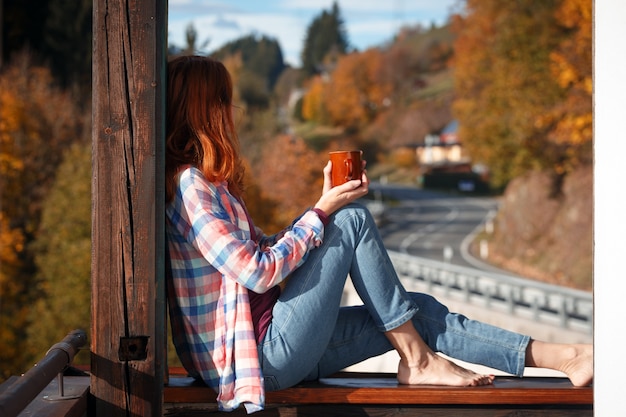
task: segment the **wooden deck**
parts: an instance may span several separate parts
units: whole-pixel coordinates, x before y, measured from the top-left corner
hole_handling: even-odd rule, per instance
[[[313,383],[304,383],[291,388],[266,394],[266,410],[253,414],[260,417],[267,416],[285,417],[330,416],[386,417],[397,416],[446,416],[461,417],[478,416],[482,417],[523,416],[577,417],[593,416],[593,387],[574,388],[567,379],[548,377],[527,377],[522,379],[510,377],[497,377],[494,384],[490,386],[460,388],[432,386],[410,386],[397,384],[394,374],[360,373],[349,372],[337,374]],[[212,415],[237,416],[247,416],[243,407],[231,413],[219,412],[215,403],[216,395],[211,389],[187,376],[176,372],[170,373],[169,380],[164,389],[163,415],[171,417],[196,417]],[[47,417],[87,417],[90,376],[64,376],[65,395],[77,398],[51,401],[58,393],[58,383],[55,378],[38,397],[21,413],[20,417],[32,416]],[[0,391],[17,378],[13,377],[0,387]]]
[[[576,388],[566,378],[530,377],[522,379],[510,377],[497,377],[495,383],[490,386],[459,388],[453,387],[399,385],[393,374],[341,373],[314,383],[305,383],[288,389],[266,393],[266,410],[254,414],[260,416],[378,416],[515,416],[593,416],[593,387]],[[180,417],[220,414],[215,404],[216,395],[212,390],[188,377],[178,375],[171,377],[164,391],[164,415]],[[227,415],[238,416],[247,414],[241,409]]]

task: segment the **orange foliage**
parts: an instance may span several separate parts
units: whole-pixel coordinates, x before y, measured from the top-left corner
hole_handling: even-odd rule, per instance
[[[394,162],[397,166],[406,168],[408,167],[412,167],[416,166],[416,156],[415,152],[412,148],[400,147],[393,150],[392,154],[392,158]]]
[[[24,237],[19,229],[11,228],[9,223],[9,219],[0,211],[0,297],[7,296],[5,286],[9,283],[11,275],[19,265],[19,254],[24,250]]]
[[[562,26],[573,33],[563,40],[559,48],[551,54],[553,74],[557,83],[567,91],[566,99],[554,108],[541,122],[546,123],[546,119],[557,122],[550,138],[558,143],[574,145],[582,145],[589,144],[593,138],[592,93],[592,5],[591,0],[564,0],[556,15]]]
[[[37,290],[33,268],[33,241],[38,236],[42,203],[53,181],[64,150],[72,143],[84,138],[84,129],[89,128],[90,118],[89,109],[80,110],[70,95],[54,86],[54,81],[48,69],[33,66],[27,54],[14,57],[0,74],[0,296],[0,363],[7,365],[0,372],[0,378],[11,372],[17,372],[25,360],[24,338],[28,322],[27,314]]]
[[[0,298],[1,302],[0,307],[0,365],[0,382],[9,377],[12,370],[9,364],[14,364],[22,353],[21,339],[20,335],[24,328],[28,303],[22,303],[24,290],[22,280],[16,278],[22,265],[20,258],[24,249],[25,239],[21,230],[11,227],[8,219],[0,210]]]
[[[35,232],[41,200],[54,178],[55,171],[62,158],[62,150],[81,137],[83,128],[89,123],[89,112],[79,112],[70,95],[54,87],[54,82],[48,69],[32,66],[27,56],[14,58],[13,64],[5,68],[0,77],[0,189],[2,193],[2,211],[11,219],[12,223],[22,225],[27,233]]]
[[[332,124],[350,128],[360,128],[371,122],[379,111],[385,107],[385,101],[389,99],[393,93],[393,84],[388,78],[388,69],[382,52],[378,49],[373,48],[360,53],[353,53],[340,58],[335,69],[331,74],[329,82],[325,85],[324,104]]]
[[[309,85],[307,93],[303,98],[302,111],[302,115],[305,120],[315,121],[322,124],[327,118],[324,106],[325,103],[324,96],[325,91],[324,80],[321,76],[315,76],[309,81]]]
[[[248,192],[246,196],[246,203],[255,222],[267,233],[274,233],[289,225],[293,219],[315,203],[321,194],[323,183],[323,177],[322,170],[328,158],[326,154],[318,154],[311,150],[301,138],[289,135],[280,135],[264,148],[263,163],[262,167],[256,167],[254,181],[260,190],[254,202]],[[272,218],[261,218],[254,213],[259,210],[253,206],[260,204],[268,204],[268,202],[275,205],[275,210]]]
[[[242,58],[240,53],[235,54],[227,56],[221,61],[227,69],[231,77],[233,86],[233,93],[232,102],[239,106],[238,103],[242,103],[241,94],[239,87],[239,81],[243,66]]]
[[[548,0],[540,2],[525,0],[509,3],[504,8],[499,0],[467,0],[464,15],[454,17],[454,27],[458,35],[455,45],[455,88],[457,96],[454,105],[454,112],[460,124],[459,135],[474,161],[487,164],[491,169],[495,185],[504,185],[511,179],[533,169],[549,169],[558,174],[562,174],[589,160],[589,146],[582,146],[591,142],[591,0]]]

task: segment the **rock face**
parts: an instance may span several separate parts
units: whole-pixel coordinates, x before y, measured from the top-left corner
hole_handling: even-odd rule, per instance
[[[588,290],[592,288],[593,254],[593,167],[584,167],[566,176],[563,181],[560,195],[553,196],[553,182],[548,174],[540,172],[532,172],[511,182],[506,189],[495,224],[494,234],[490,239],[490,261],[504,268],[526,277],[570,287]]]

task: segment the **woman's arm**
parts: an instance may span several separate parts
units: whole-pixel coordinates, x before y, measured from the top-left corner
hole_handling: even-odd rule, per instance
[[[224,275],[233,278],[246,287],[256,292],[261,293],[278,284],[304,261],[308,252],[320,242],[323,236],[323,225],[315,213],[307,212],[299,219],[271,246],[260,246],[252,238],[244,208],[233,196],[228,193],[226,187],[210,183],[194,167],[181,172],[179,183],[179,193],[175,200],[179,231],[185,236],[185,240],[195,248],[210,265]]]

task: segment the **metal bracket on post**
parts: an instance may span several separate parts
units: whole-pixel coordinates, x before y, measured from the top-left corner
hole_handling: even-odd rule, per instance
[[[53,401],[65,400],[72,399],[76,399],[81,397],[81,395],[65,395],[64,388],[63,372],[59,372],[57,376],[58,388],[58,395],[51,395],[43,396],[44,400]]]
[[[148,355],[147,348],[149,337],[147,336],[134,336],[132,337],[121,337],[119,346],[118,357],[120,361],[145,361]]]

